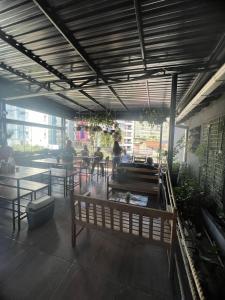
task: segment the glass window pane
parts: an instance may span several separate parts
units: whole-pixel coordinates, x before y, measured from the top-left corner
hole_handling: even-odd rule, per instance
[[[34,111],[18,107],[6,104],[7,115],[7,119],[11,119],[16,120],[29,122],[41,124],[46,125],[62,127],[62,118],[55,116],[50,115]]]

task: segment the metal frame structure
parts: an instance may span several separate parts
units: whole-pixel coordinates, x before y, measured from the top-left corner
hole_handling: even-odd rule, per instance
[[[67,1],[19,0],[15,2],[6,2],[1,5],[0,14],[1,18],[0,29],[0,76],[20,86],[26,86],[29,82],[29,90],[24,93],[9,96],[25,96],[33,98],[34,94],[44,97],[68,107],[76,113],[93,113],[99,110],[121,112],[142,110],[149,107],[149,98],[151,98],[151,109],[170,106],[171,82],[170,78],[174,73],[179,74],[177,85],[177,103],[187,101],[190,95],[189,88],[197,92],[198,87],[193,88],[193,82],[201,77],[201,85],[219,68],[224,58],[224,31],[223,12],[218,2],[212,4],[210,0],[203,1],[185,0],[164,2],[116,0],[112,2],[99,0],[78,2]],[[13,98],[19,102],[22,98]],[[145,88],[147,82],[149,89]]]

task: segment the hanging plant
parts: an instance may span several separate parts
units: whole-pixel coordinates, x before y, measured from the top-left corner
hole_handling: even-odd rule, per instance
[[[163,123],[168,115],[168,111],[167,111],[163,109],[159,110],[160,109],[144,109],[140,116],[140,120],[142,121],[146,120],[149,124],[154,125],[152,126],[157,125]]]

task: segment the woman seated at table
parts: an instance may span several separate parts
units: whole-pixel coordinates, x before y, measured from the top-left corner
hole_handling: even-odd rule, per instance
[[[3,144],[0,148],[0,161],[3,161],[8,162],[10,158],[14,158],[14,149],[13,151],[12,147],[8,146],[6,143],[4,146]]]
[[[127,153],[125,148],[123,151],[123,153],[121,157],[120,163],[127,163],[131,162],[131,156],[128,154]]]
[[[81,152],[82,159],[84,164],[88,166],[89,166],[90,162],[89,155],[89,151],[86,144],[85,146],[84,144],[83,150]]]
[[[100,150],[102,149],[99,147],[97,147],[97,149],[95,153],[94,154],[94,158],[95,156],[93,163],[91,171],[91,175],[92,173],[93,175],[94,169],[96,166],[96,165],[100,165],[101,171],[102,176],[104,176],[104,171],[103,164],[99,164],[99,163],[103,158],[103,154]]]

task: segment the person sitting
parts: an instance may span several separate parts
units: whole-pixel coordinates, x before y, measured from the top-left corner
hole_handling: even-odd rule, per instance
[[[153,169],[157,169],[157,166],[156,168],[153,162],[153,158],[152,157],[148,157],[145,164],[148,168]]]
[[[72,169],[73,167],[73,159],[75,155],[76,157],[76,152],[72,145],[72,141],[71,140],[67,140],[67,142],[65,148],[63,149],[62,156],[62,160],[65,162],[69,163],[68,165],[68,169]]]
[[[120,163],[127,163],[131,162],[131,158],[129,154],[128,155],[125,148],[123,151],[123,155],[121,157]]]
[[[3,144],[0,148],[0,161],[3,161],[8,162],[9,158],[14,157],[14,152],[13,148],[9,146],[6,143],[4,146]]]
[[[104,171],[103,164],[99,164],[99,163],[103,158],[103,154],[100,150],[102,149],[99,147],[97,147],[97,149],[95,153],[94,154],[94,158],[95,156],[93,163],[91,171],[91,174],[93,174],[94,170],[96,166],[96,165],[100,165],[101,171],[102,176],[104,176]]]
[[[84,144],[84,147],[82,151],[81,152],[82,159],[84,164],[88,166],[89,166],[90,162],[89,155],[89,151],[86,144],[85,146]]]

